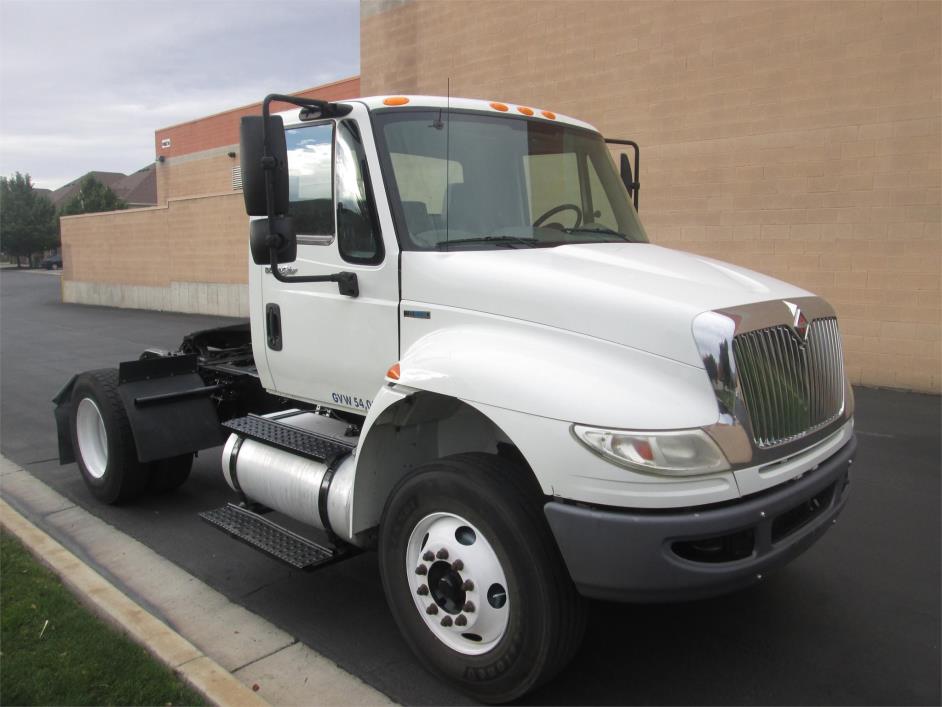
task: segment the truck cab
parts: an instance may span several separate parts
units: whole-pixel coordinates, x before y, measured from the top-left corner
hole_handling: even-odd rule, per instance
[[[845,375],[838,320],[828,302],[801,288],[730,264],[652,245],[638,215],[638,148],[631,140],[607,140],[587,122],[530,106],[454,97],[384,96],[333,103],[270,95],[260,116],[244,117],[240,153],[249,232],[249,328],[192,335],[177,352],[147,352],[109,377],[80,374],[57,396],[61,459],[76,458],[90,488],[107,503],[130,499],[144,487],[141,477],[178,478],[194,451],[222,443],[222,473],[239,501],[203,515],[213,525],[299,567],[315,567],[366,550],[377,550],[385,596],[408,644],[431,671],[485,702],[510,701],[552,677],[579,648],[588,598],[673,603],[748,587],[805,550],[830,527],[846,502],[855,448],[852,391]],[[316,540],[291,533],[270,519],[281,514],[310,525]],[[297,108],[271,115],[270,104],[280,100]]]

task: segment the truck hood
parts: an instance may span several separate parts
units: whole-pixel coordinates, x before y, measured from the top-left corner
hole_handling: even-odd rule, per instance
[[[806,296],[811,293],[771,277],[713,259],[649,244],[631,243],[575,244],[550,248],[444,252],[402,252],[402,297],[405,305],[422,304],[452,307],[558,328],[627,346],[702,368],[691,330],[692,321],[701,312],[756,302]]]

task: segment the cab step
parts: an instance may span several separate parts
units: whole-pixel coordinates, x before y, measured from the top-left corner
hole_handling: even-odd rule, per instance
[[[308,413],[301,413],[281,418],[264,417],[252,414],[224,422],[221,426],[245,438],[255,440],[286,451],[317,461],[330,462],[352,452],[356,446],[354,436],[348,442],[338,435],[318,430],[328,425],[344,427],[345,423]]]
[[[308,571],[349,556],[350,552],[343,548],[325,546],[303,537],[265,518],[256,511],[230,503],[220,508],[203,512],[199,514],[202,519],[231,536],[297,569]]]

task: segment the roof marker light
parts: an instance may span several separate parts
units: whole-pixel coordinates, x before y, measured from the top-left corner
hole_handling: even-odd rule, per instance
[[[393,381],[396,381],[400,379],[400,366],[399,362],[397,362],[391,366],[386,373],[386,378]]]
[[[546,118],[551,120],[555,120],[556,118],[556,114],[550,111],[544,110],[542,112],[541,110],[541,115]]]
[[[534,113],[533,109],[523,106],[518,106],[517,109],[521,114],[528,116],[532,116]]]
[[[509,111],[509,107],[505,104],[497,102],[491,102],[490,105],[493,109],[503,112]]]
[[[399,106],[404,105],[409,103],[409,98],[402,96],[394,96],[384,99],[383,103],[388,106]]]

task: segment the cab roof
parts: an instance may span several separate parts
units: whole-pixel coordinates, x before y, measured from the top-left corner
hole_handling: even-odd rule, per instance
[[[599,132],[594,126],[584,121],[540,107],[480,99],[454,97],[415,95],[387,95],[357,98],[339,102],[351,103],[358,101],[371,110],[394,110],[398,108],[447,108],[478,111],[529,117],[547,122],[558,122]]]

